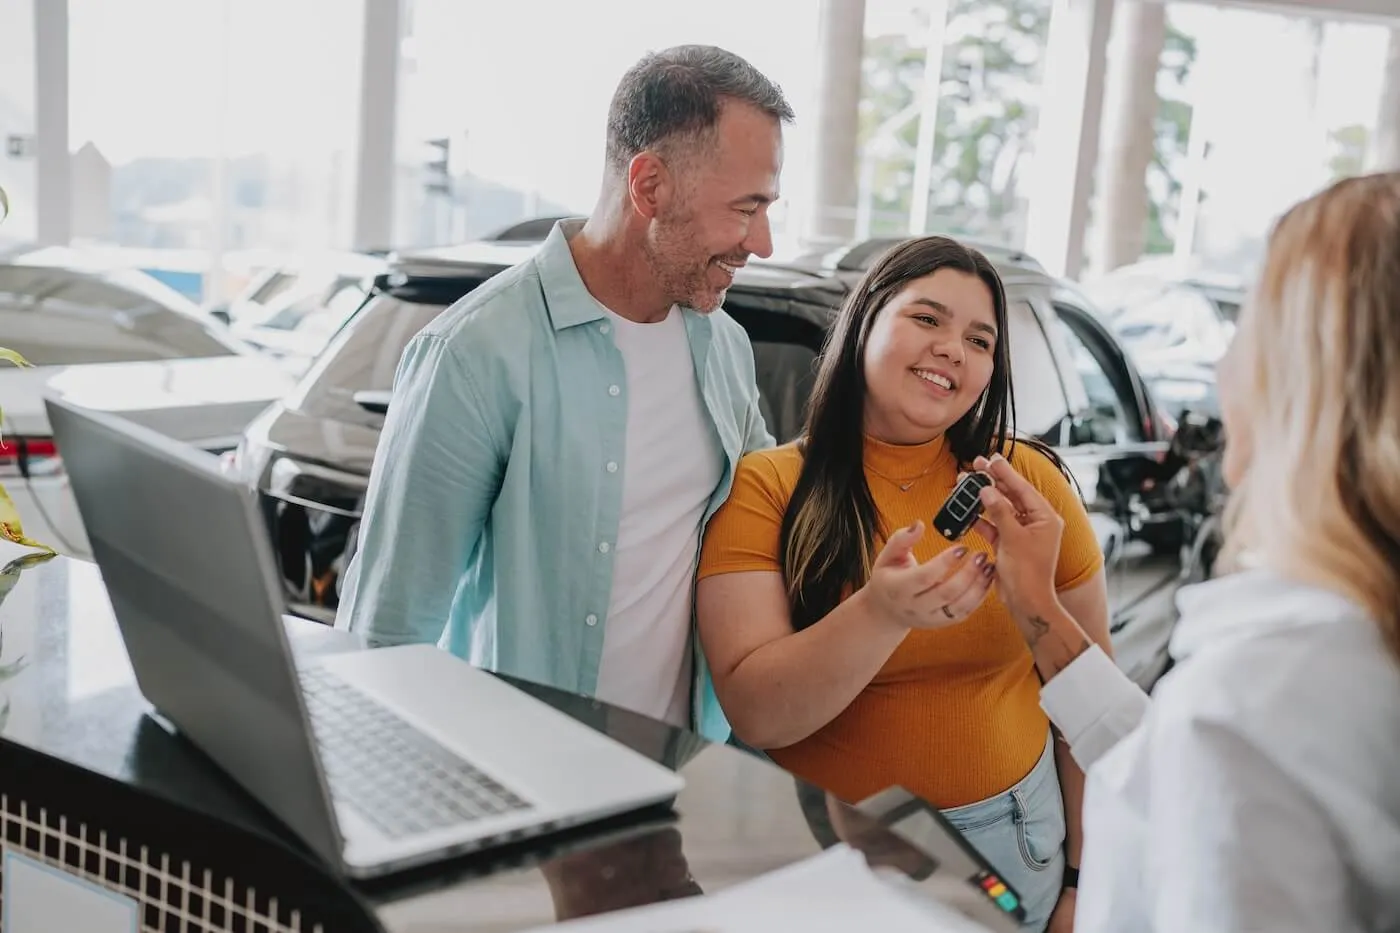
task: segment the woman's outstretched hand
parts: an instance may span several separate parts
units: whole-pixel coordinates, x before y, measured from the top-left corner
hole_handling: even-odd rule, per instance
[[[996,549],[995,572],[997,588],[1003,602],[1020,623],[1037,616],[1057,602],[1054,579],[1065,522],[1034,486],[1023,477],[1000,454],[990,458],[976,458],[974,468],[991,476],[996,485],[982,489],[983,515],[978,521],[978,530]]]
[[[925,526],[921,521],[912,526],[899,529],[891,535],[874,563],[870,579],[864,587],[864,596],[875,613],[898,626],[906,628],[938,629],[963,621],[983,602],[992,584],[992,568],[981,553],[972,554],[966,547],[951,548],[922,564],[913,556],[913,549],[924,536]]]

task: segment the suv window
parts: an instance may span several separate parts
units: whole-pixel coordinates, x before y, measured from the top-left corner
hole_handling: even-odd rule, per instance
[[[1016,428],[1018,432],[1057,445],[1062,441],[1064,425],[1069,415],[1069,406],[1060,372],[1048,338],[1034,309],[1024,300],[1008,301],[1008,326],[1015,401]]]
[[[1135,415],[1137,404],[1129,374],[1108,341],[1113,339],[1093,324],[1089,313],[1056,303],[1055,329],[1057,337],[1063,340],[1073,367],[1071,378],[1077,378],[1084,391],[1084,403],[1074,407],[1071,418],[1069,444],[1114,445],[1142,439],[1139,420]]]
[[[344,323],[317,358],[288,403],[317,416],[376,426],[381,418],[368,412],[355,402],[354,395],[359,391],[386,392],[392,389],[394,376],[404,350],[413,336],[445,310],[449,304],[482,284],[486,278],[455,279],[448,283],[436,283],[428,290],[431,300],[413,300],[418,294],[398,295],[392,290],[376,292]]]
[[[742,294],[732,294],[725,304],[725,309],[748,333],[753,348],[760,409],[769,431],[780,444],[790,441],[800,433],[804,425],[807,405],[813,388],[816,362],[825,334],[824,329],[805,319],[783,312],[745,307]]]

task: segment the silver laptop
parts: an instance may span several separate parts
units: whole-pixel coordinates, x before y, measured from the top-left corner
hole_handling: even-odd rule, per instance
[[[431,645],[348,651],[299,662],[293,657],[282,617],[283,599],[255,490],[221,473],[214,457],[122,419],[49,397],[45,405],[140,688],[155,708],[332,865],[351,877],[368,877],[670,801],[684,785],[680,776],[500,680]]]

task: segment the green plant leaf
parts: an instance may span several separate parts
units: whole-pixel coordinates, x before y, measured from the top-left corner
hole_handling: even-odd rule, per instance
[[[53,548],[38,541],[29,538],[25,535],[20,517],[13,501],[2,485],[0,485],[0,539],[7,540],[26,548],[30,548],[51,554],[55,552]]]
[[[54,549],[25,535],[17,508],[1,483],[0,486],[0,539],[8,540],[21,546],[38,550],[48,554],[54,553]],[[15,351],[0,347],[0,359],[22,368],[30,365],[20,354]],[[4,411],[0,411],[1,418]]]
[[[15,351],[0,346],[0,360],[8,362],[15,366],[23,368],[32,366],[22,355]]]

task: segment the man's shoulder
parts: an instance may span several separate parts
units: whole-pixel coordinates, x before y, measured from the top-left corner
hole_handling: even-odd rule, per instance
[[[519,340],[545,324],[547,316],[538,270],[532,258],[500,272],[453,303],[423,329],[422,335],[438,337],[458,352],[469,352],[473,355],[519,346]]]

